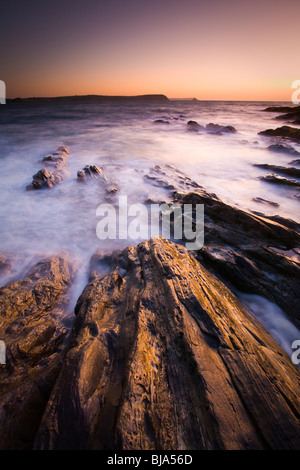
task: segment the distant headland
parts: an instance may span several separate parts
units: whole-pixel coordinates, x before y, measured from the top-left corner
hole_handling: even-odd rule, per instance
[[[160,94],[144,94],[146,95],[128,96],[120,96],[98,95],[77,95],[71,96],[49,97],[38,97],[22,98],[6,99],[7,102],[15,103],[19,103],[50,102],[67,102],[90,101],[99,101],[103,102],[112,101],[169,101],[166,95]]]

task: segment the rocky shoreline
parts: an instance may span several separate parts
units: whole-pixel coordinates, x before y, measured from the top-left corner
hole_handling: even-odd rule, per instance
[[[259,295],[278,305],[293,325],[300,329],[299,308],[300,276],[300,225],[290,219],[247,212],[229,205],[170,165],[155,165],[145,177],[147,184],[163,187],[172,192],[172,201],[181,204],[205,204],[205,244],[201,251],[188,252],[183,245],[160,238],[149,240],[110,255],[95,254],[91,261],[90,280],[78,299],[72,325],[65,321],[69,306],[69,295],[78,267],[71,259],[57,255],[40,261],[21,279],[0,288],[0,339],[6,343],[6,365],[0,365],[0,449],[183,449],[300,449],[299,417],[300,411],[299,389],[300,379],[299,370],[286,352],[239,300],[238,292]],[[78,181],[95,180],[97,184],[107,184],[101,170],[88,165],[78,173]],[[0,260],[4,270],[10,264],[4,253]],[[110,271],[104,275],[101,269],[103,262]]]

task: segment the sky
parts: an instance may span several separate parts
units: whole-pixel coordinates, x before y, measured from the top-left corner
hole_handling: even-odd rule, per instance
[[[6,83],[7,97],[57,96],[94,94],[111,95],[135,95],[161,92],[171,98],[193,98],[213,100],[291,100],[293,81],[300,79],[299,40],[300,0],[292,0],[90,0],[0,0],[0,79]]]

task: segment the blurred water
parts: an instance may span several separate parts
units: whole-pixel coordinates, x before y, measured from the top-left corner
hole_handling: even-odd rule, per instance
[[[32,261],[45,255],[59,252],[68,253],[79,261],[83,270],[87,269],[90,256],[97,250],[110,251],[127,245],[128,241],[112,240],[100,241],[96,236],[96,207],[105,200],[104,189],[99,184],[81,185],[76,180],[77,171],[87,164],[103,165],[110,179],[119,185],[119,195],[127,195],[130,203],[142,203],[149,198],[157,201],[169,199],[169,193],[162,188],[154,187],[142,178],[154,164],[172,164],[226,201],[244,208],[300,220],[295,189],[276,186],[261,181],[257,178],[265,172],[261,169],[253,167],[253,163],[271,163],[285,166],[293,157],[272,153],[265,148],[276,140],[258,136],[259,131],[282,125],[281,121],[276,121],[274,114],[261,111],[271,103],[253,102],[200,102],[178,101],[156,103],[113,102],[109,103],[52,103],[10,104],[0,107],[0,241],[0,251],[22,255],[16,272]],[[32,175],[45,165],[41,161],[44,156],[55,151],[59,145],[69,146],[68,172],[62,184],[50,190],[27,192],[24,187],[32,182]],[[232,125],[239,131],[235,134],[213,135],[188,131],[187,124],[188,120],[194,120],[203,125],[213,122],[223,125]],[[277,202],[279,207],[274,207],[252,201],[257,196]],[[170,124],[154,124],[155,118],[168,120]],[[2,284],[9,279],[3,277]]]
[[[291,346],[294,340],[300,339],[300,332],[292,322],[288,318],[279,306],[274,303],[269,301],[263,297],[251,294],[240,293],[239,297],[242,302],[267,330],[278,342],[287,353],[291,356],[293,352],[293,350]]]

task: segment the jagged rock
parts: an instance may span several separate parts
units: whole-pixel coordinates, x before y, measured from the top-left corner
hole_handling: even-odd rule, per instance
[[[279,207],[279,204],[277,202],[268,200],[264,198],[260,197],[256,197],[252,199],[254,201],[260,203],[265,203],[271,205],[275,207]]]
[[[278,107],[274,106],[276,107],[270,107],[265,109],[265,111],[272,112],[280,112],[284,113],[284,114],[277,116],[276,119],[281,120],[285,120],[293,123],[294,124],[300,124],[300,106],[288,107]]]
[[[101,179],[106,182],[106,178],[104,174],[103,169],[95,165],[86,165],[83,169],[78,171],[77,174],[77,179],[78,181],[87,182],[87,177],[92,177],[96,179]]]
[[[112,185],[108,185],[105,189],[106,194],[108,195],[112,195],[118,192],[118,188],[117,185],[116,185],[110,184]]]
[[[36,190],[46,188],[51,188],[55,186],[61,182],[63,178],[62,174],[58,172],[53,172],[47,169],[42,169],[37,172],[37,173],[33,175],[33,180],[31,184],[26,187],[26,190]]]
[[[300,155],[300,153],[290,146],[285,146],[281,144],[273,144],[268,147],[268,150],[272,151],[272,152],[289,154],[292,155]]]
[[[11,271],[12,267],[12,263],[11,259],[7,258],[4,254],[0,252],[0,274],[6,273]]]
[[[265,216],[253,214],[231,206],[205,191],[198,190],[197,192],[183,193],[174,192],[174,201],[183,204],[204,204],[204,247],[196,253],[197,258],[233,290],[237,289],[244,292],[262,296],[275,303],[281,308],[295,325],[300,328],[299,310],[300,294],[300,268],[299,263],[293,262],[283,252],[300,248],[300,225],[278,216]],[[265,271],[270,273],[276,278],[276,282],[266,276]],[[282,250],[282,254],[275,251],[272,248]]]
[[[236,131],[236,129],[232,126],[223,126],[218,124],[210,123],[206,126],[206,130],[212,133],[219,133],[221,134],[225,132],[226,133],[235,133]]]
[[[46,156],[43,160],[46,164],[56,168],[57,170],[53,172],[48,169],[44,168],[40,170],[35,174],[33,176],[33,180],[31,184],[26,187],[26,190],[36,190],[46,188],[51,188],[55,186],[60,183],[63,179],[65,171],[66,163],[69,153],[69,149],[64,146],[60,146],[53,154]]]
[[[43,162],[45,162],[49,165],[53,166],[57,168],[63,168],[65,165],[69,154],[69,150],[68,148],[64,146],[60,146],[53,154],[46,156],[43,158]]]
[[[299,142],[300,142],[300,129],[295,128],[288,126],[282,126],[282,127],[274,129],[270,129],[263,131],[259,132],[260,135],[267,136],[273,136],[287,138],[294,141]]]
[[[300,182],[296,180],[282,177],[276,174],[266,174],[268,175],[261,176],[260,179],[267,182],[272,183],[290,186],[299,187],[300,187]]]
[[[299,427],[299,371],[282,349],[228,289],[202,266],[185,248],[162,239],[156,239],[125,250],[117,257],[117,267],[109,274],[88,284],[79,299],[76,308],[76,317],[68,349],[61,372],[50,398],[35,440],[34,449],[124,449],[128,450],[153,449],[298,449],[300,444]]]
[[[148,174],[144,175],[144,180],[149,182],[156,186],[170,190],[175,190],[175,188],[186,189],[184,190],[195,188],[203,188],[200,184],[194,181],[179,170],[175,168],[170,165],[165,165],[163,169],[160,165],[154,165],[150,170]]]
[[[269,164],[254,164],[254,166],[268,170],[274,171],[279,173],[298,178],[300,178],[300,170],[296,168],[290,167],[286,167]]]
[[[270,215],[266,216],[264,213],[256,212],[252,212],[255,214],[261,217],[266,218],[270,220],[274,221],[286,227],[290,228],[295,231],[299,233],[300,231],[300,224],[291,219],[287,218],[277,215]]]
[[[58,257],[54,257],[39,262],[27,275],[24,279],[8,284],[0,289],[0,316],[1,320],[0,337],[6,346],[6,365],[0,365],[0,449],[28,449],[32,448],[34,437],[40,422],[51,391],[61,366],[63,346],[68,331],[61,318],[69,300],[67,293],[69,287],[74,277],[74,267],[65,259]]]

